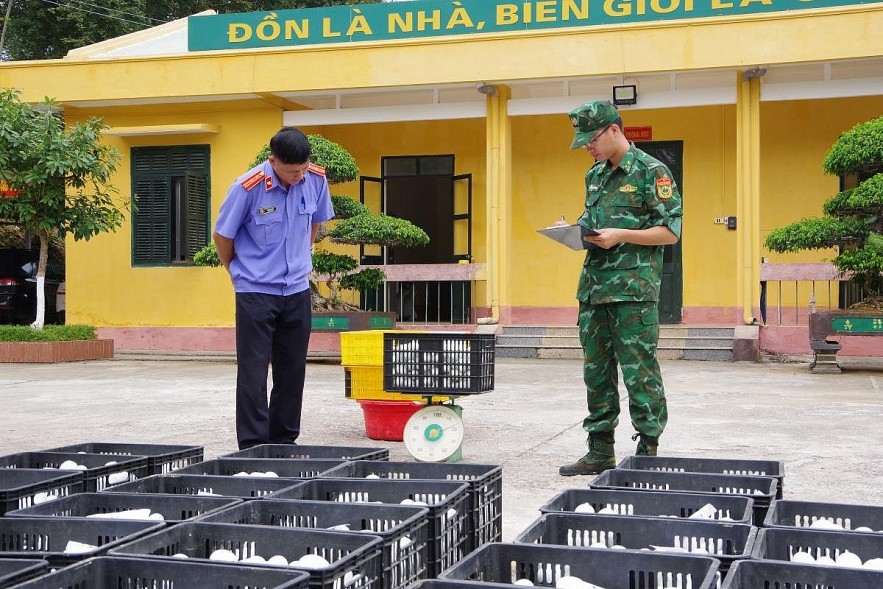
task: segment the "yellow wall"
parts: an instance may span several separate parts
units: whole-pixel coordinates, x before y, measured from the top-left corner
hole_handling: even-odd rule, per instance
[[[512,117],[512,306],[571,307],[582,257],[537,234],[536,229],[552,223],[562,215],[573,221],[581,213],[584,196],[584,173],[593,162],[584,150],[568,150],[573,129],[564,115]],[[658,110],[630,110],[623,113],[626,126],[652,126],[654,140],[684,141],[683,306],[724,307],[736,305],[736,233],[713,223],[713,218],[735,215],[735,107],[731,105]],[[233,298],[227,275],[220,269],[189,267],[131,267],[131,225],[127,222],[117,233],[99,235],[88,242],[68,242],[68,288],[70,321],[102,325],[208,326],[233,325]],[[837,191],[838,179],[821,174],[821,160],[841,131],[879,114],[879,100],[871,98],[762,103],[761,123],[761,234],[801,218],[821,215],[821,204]],[[130,196],[129,149],[136,146],[208,143],[211,147],[211,217],[212,225],[231,181],[245,170],[256,152],[281,125],[281,110],[263,102],[212,105],[185,105],[181,109],[142,107],[100,111],[110,126],[125,127],[161,124],[211,124],[220,127],[220,133],[184,136],[107,137],[123,156],[114,182],[123,201]],[[476,262],[486,261],[485,128],[483,119],[465,120],[329,126],[304,129],[340,143],[354,155],[363,175],[380,176],[380,156],[455,154],[457,173],[473,173],[473,254]],[[782,255],[763,251],[770,261],[823,261],[833,256],[829,251]],[[359,197],[359,182],[332,186],[332,193]],[[95,113],[69,109],[70,121]],[[324,244],[328,249],[356,253],[356,248]],[[483,289],[477,289],[474,304],[484,306]]]
[[[761,115],[762,134],[761,205],[761,235],[763,239],[773,229],[784,226],[803,218],[822,216],[822,204],[839,191],[839,177],[823,175],[822,164],[825,155],[837,140],[840,134],[857,124],[878,117],[883,111],[883,101],[878,97],[856,98],[763,103]],[[837,254],[834,250],[788,254],[780,254],[763,249],[763,254],[770,262],[787,262],[828,261]]]
[[[514,117],[513,122],[513,196],[514,282],[513,306],[575,306],[576,283],[584,254],[565,249],[558,244],[537,234],[536,229],[553,223],[562,215],[572,223],[583,211],[585,193],[584,174],[594,162],[585,150],[568,150],[573,128],[563,115],[540,117]],[[683,109],[623,111],[624,125],[629,126],[653,126],[653,140],[679,140],[684,142],[684,220],[683,239],[684,305],[732,304],[735,296],[735,272],[709,272],[705,260],[715,259],[715,268],[735,267],[735,233],[711,223],[713,218],[735,214],[734,161],[733,149],[735,117],[732,105]]]
[[[116,233],[101,234],[88,241],[75,242],[69,237],[66,245],[68,322],[107,326],[151,325],[156,326],[224,326],[233,324],[233,293],[229,278],[223,269],[199,267],[131,267],[131,214],[127,214],[127,222]],[[245,171],[257,152],[281,125],[281,110],[259,103],[240,103],[226,107],[187,105],[184,114],[177,114],[173,110],[148,107],[103,110],[99,113],[68,109],[68,120],[72,123],[84,116],[102,114],[110,127],[188,124],[197,123],[219,125],[220,133],[212,134],[134,137],[106,137],[107,142],[119,150],[122,156],[113,183],[119,191],[120,203],[131,199],[130,152],[131,147],[197,144],[209,144],[211,149],[211,191],[210,196],[212,225],[229,186],[236,177]]]

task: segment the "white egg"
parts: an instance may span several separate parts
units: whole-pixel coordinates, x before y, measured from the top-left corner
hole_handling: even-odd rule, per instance
[[[403,536],[399,541],[399,545],[400,549],[403,549],[412,544],[413,542],[410,537],[406,536]]]
[[[615,510],[609,507],[605,507],[597,511],[598,514],[616,514]]]
[[[43,503],[52,499],[53,498],[49,493],[45,492],[38,492],[33,497],[33,504],[35,505]]]
[[[117,461],[109,461],[105,463],[105,466],[111,466],[117,464]]]
[[[791,557],[791,561],[796,563],[815,564],[816,560],[812,555],[807,552],[803,551],[799,551],[794,553]]]
[[[265,477],[272,478],[278,478],[279,475],[276,472],[272,471],[266,471],[264,474]]]
[[[826,519],[818,519],[809,526],[810,528],[828,530],[840,530],[844,529],[842,525],[836,523],[832,520]]]
[[[225,549],[216,549],[210,554],[209,558],[210,560],[225,561],[238,561],[238,557],[232,551]]]
[[[288,566],[289,564],[288,559],[281,555],[274,555],[269,558],[265,561],[268,564],[283,566]]]
[[[339,524],[337,525],[330,526],[326,529],[330,530],[335,531],[350,531],[350,524]]]
[[[108,484],[113,485],[123,483],[129,481],[129,476],[127,471],[120,471],[122,472],[112,473],[108,475]]]
[[[883,571],[883,558],[872,558],[867,561],[863,564],[863,568],[867,568],[873,570],[878,570]]]
[[[172,558],[183,559],[187,559],[190,557],[189,556],[183,553],[176,553],[172,555]]]
[[[617,544],[613,544],[615,545],[610,546],[611,549],[624,550],[626,549],[625,546]]]
[[[301,568],[310,569],[310,570],[324,568],[330,566],[329,561],[320,555],[312,554],[307,554],[298,559],[291,562],[290,566]]]
[[[872,532],[874,531],[870,528],[866,526],[859,526],[854,529],[855,532]]]
[[[372,473],[365,476],[366,479],[378,479],[380,478],[379,475],[375,474]]]
[[[60,464],[58,468],[62,470],[71,470],[76,469],[79,465],[74,461],[70,460],[66,460]]]
[[[534,583],[529,580],[530,579],[522,578],[518,578],[514,583],[515,585],[534,586]]]
[[[266,563],[266,559],[259,555],[253,555],[246,558],[240,562],[247,563]]]
[[[583,589],[585,582],[581,579],[577,577],[573,576],[562,576],[557,579],[556,584],[556,588],[561,589]]]
[[[404,498],[406,499],[401,500],[400,504],[405,505],[414,505],[415,503],[415,501],[409,498]]]
[[[842,567],[862,567],[862,559],[857,555],[849,551],[845,551],[835,557],[835,565]]]
[[[165,521],[163,514],[159,513],[151,513],[148,517],[148,519],[153,520],[161,521]]]
[[[819,556],[816,560],[815,564],[823,566],[834,566],[836,565],[835,561],[831,557],[825,556]]]
[[[361,578],[362,574],[354,573],[351,571],[347,571],[344,575],[343,580],[344,586],[350,585],[356,581]]]
[[[594,507],[590,503],[586,502],[578,505],[574,508],[574,513],[595,513]]]
[[[457,515],[457,510],[453,508],[450,508],[446,513],[446,518],[450,520],[450,519],[454,519]]]

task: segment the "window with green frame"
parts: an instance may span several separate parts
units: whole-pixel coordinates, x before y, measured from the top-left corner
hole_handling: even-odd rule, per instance
[[[131,149],[132,193],[135,206],[132,215],[132,261],[135,266],[184,264],[192,263],[194,254],[209,242],[209,206],[210,150],[208,144],[195,146],[139,147]]]

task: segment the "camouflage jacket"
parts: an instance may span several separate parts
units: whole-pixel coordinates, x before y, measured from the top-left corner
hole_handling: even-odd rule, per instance
[[[642,229],[658,226],[666,226],[680,238],[682,215],[681,198],[670,171],[664,164],[632,145],[617,168],[612,169],[607,161],[597,163],[585,174],[586,192],[585,211],[578,221],[582,226],[590,228],[609,228]],[[661,277],[664,246],[645,246],[622,243],[608,250],[595,247],[587,250],[577,290],[577,297],[580,301],[595,304],[628,301],[658,301]]]

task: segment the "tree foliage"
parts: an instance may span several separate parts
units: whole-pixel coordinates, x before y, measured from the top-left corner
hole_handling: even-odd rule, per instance
[[[19,194],[6,198],[0,198],[0,219],[12,222],[40,239],[40,260],[37,278],[39,287],[43,284],[50,240],[55,235],[71,234],[75,240],[87,240],[97,234],[117,229],[123,223],[123,212],[112,199],[116,191],[110,182],[120,157],[115,148],[101,143],[101,132],[107,128],[101,119],[93,118],[67,128],[54,102],[48,99],[36,107],[20,101],[20,92],[13,89],[0,89],[0,181]],[[43,289],[38,288],[37,316],[33,326],[42,328],[45,306]]]
[[[189,16],[211,8],[220,13],[250,12],[374,3],[381,0],[165,0],[103,0],[99,2],[88,2],[81,0],[48,3],[43,0],[14,0],[12,11],[7,27],[5,52],[11,60],[23,60],[61,58],[71,50]],[[0,5],[0,20],[4,16],[8,0],[1,0]]]
[[[852,176],[859,181],[856,187],[838,192],[823,204],[823,217],[804,219],[773,231],[765,239],[765,246],[775,252],[789,252],[836,247],[839,254],[831,261],[842,275],[850,274],[850,280],[872,295],[883,295],[883,116],[860,124],[842,134],[825,156],[822,167],[828,175]]]

